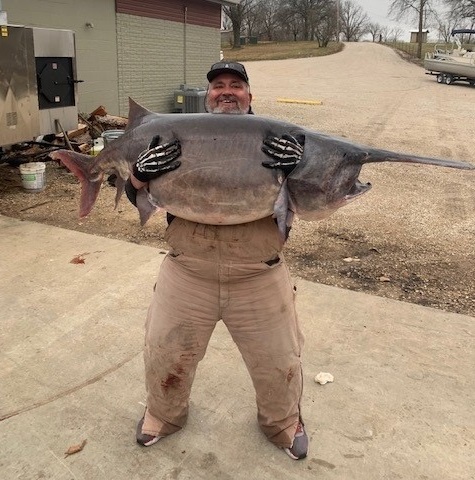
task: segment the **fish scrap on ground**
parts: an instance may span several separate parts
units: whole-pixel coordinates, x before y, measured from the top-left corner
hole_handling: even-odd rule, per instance
[[[162,142],[178,139],[181,145],[180,167],[150,182],[148,193],[142,188],[136,200],[142,226],[159,207],[176,216],[199,223],[222,225],[245,223],[274,215],[283,234],[291,223],[294,214],[303,220],[313,221],[325,218],[341,207],[360,197],[371,188],[371,184],[359,182],[358,177],[363,164],[381,162],[402,162],[474,170],[475,165],[458,161],[399,153],[356,144],[344,139],[317,132],[294,124],[257,115],[159,114],[152,112],[129,99],[129,121],[123,135],[109,144],[96,158],[67,150],[59,150],[51,155],[77,176],[81,183],[80,217],[85,217],[91,212],[106,174],[116,174],[116,207],[122,195],[132,167],[141,152],[146,149],[152,137],[159,135]],[[261,163],[269,158],[261,149],[264,139],[270,136],[281,136],[285,134],[305,137],[305,146],[302,160],[285,180],[279,170],[264,168]]]

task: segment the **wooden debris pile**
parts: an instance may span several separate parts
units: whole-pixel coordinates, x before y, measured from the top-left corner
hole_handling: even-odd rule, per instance
[[[99,106],[94,111],[89,114],[80,113],[78,116],[78,127],[70,131],[47,135],[39,137],[33,141],[24,142],[10,146],[8,150],[0,154],[0,163],[8,163],[15,165],[35,161],[50,161],[49,154],[58,149],[68,149],[87,154],[93,154],[93,150],[94,140],[100,138],[105,131],[112,130],[124,130],[128,122],[127,118],[108,114],[104,106]]]

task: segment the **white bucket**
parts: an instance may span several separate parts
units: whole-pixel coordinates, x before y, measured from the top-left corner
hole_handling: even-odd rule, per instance
[[[42,162],[29,162],[31,163],[20,164],[20,172],[23,186],[26,191],[33,193],[42,191],[45,187],[45,171],[46,165]]]
[[[124,134],[124,130],[108,130],[103,132],[101,136],[104,140],[104,147],[108,146],[113,140],[117,139]]]

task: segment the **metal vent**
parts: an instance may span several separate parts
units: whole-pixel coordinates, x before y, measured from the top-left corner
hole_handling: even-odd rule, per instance
[[[174,92],[174,113],[206,113],[205,104],[206,88],[189,87],[186,85],[181,85],[180,89]]]
[[[190,90],[184,92],[184,100],[183,113],[205,113],[205,99],[206,91],[200,90]]]

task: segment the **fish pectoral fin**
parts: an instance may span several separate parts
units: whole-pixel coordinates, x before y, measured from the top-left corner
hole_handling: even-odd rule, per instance
[[[125,184],[126,182],[122,177],[118,176],[115,181],[116,192],[115,199],[115,208],[117,209],[120,199],[122,195],[125,190]]]
[[[276,219],[280,235],[283,242],[286,240],[293,221],[294,213],[291,208],[292,204],[289,194],[287,186],[287,180],[284,181],[279,191],[279,193],[274,204],[274,209],[273,218]]]
[[[149,195],[144,187],[137,191],[136,203],[139,213],[140,222],[143,227],[149,219],[159,208],[149,202]]]

